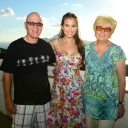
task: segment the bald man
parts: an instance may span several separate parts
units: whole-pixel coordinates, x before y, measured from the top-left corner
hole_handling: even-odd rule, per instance
[[[48,79],[47,67],[49,63],[53,63],[56,61],[54,52],[49,44],[39,37],[42,31],[43,25],[42,20],[40,16],[37,12],[32,12],[27,16],[26,21],[24,24],[27,33],[25,37],[20,38],[16,40],[11,43],[10,44],[8,48],[4,59],[1,66],[1,70],[4,72],[3,75],[3,84],[5,100],[5,105],[7,110],[11,113],[13,118],[13,122],[12,127],[17,128],[30,128],[34,126],[40,128],[48,128],[46,125],[46,121],[47,113],[50,107],[51,94],[50,91],[50,85]],[[12,80],[14,84],[14,99],[12,99],[11,94]]]

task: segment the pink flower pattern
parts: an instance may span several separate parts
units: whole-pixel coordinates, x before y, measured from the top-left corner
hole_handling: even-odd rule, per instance
[[[49,112],[48,115],[47,121],[47,125],[56,127],[57,128],[61,128],[59,127],[65,128],[69,127],[74,128],[85,128],[86,124],[86,121],[85,116],[83,112],[83,108],[81,90],[83,85],[83,81],[81,76],[80,73],[80,66],[82,57],[81,56],[79,53],[71,56],[63,54],[59,51],[59,47],[58,50],[56,53],[56,61],[57,65],[54,70],[53,72],[55,77],[51,91],[52,95],[51,107]]]

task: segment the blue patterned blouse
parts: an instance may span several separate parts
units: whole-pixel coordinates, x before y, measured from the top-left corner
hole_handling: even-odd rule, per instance
[[[84,104],[84,110],[86,115],[96,119],[110,120],[115,119],[117,118],[118,106],[119,91],[118,90],[118,79],[116,69],[116,62],[120,60],[126,60],[126,57],[124,52],[121,47],[111,42],[111,43],[107,50],[99,57],[98,58],[98,54],[94,49],[94,42],[85,45],[85,80],[84,78],[85,82],[82,91],[83,100]]]

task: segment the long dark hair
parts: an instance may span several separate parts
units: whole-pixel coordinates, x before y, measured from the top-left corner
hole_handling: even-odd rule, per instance
[[[84,60],[84,48],[82,44],[83,41],[82,40],[79,36],[79,31],[77,28],[77,31],[74,36],[75,42],[76,46],[77,44],[78,51],[81,55],[82,56],[82,60]],[[67,13],[63,16],[61,23],[61,26],[63,26],[64,22],[67,18],[71,18],[75,19],[75,20],[77,24],[78,27],[78,19],[76,15],[70,12],[69,12]],[[58,35],[59,38],[63,38],[65,35],[62,29],[62,27]]]

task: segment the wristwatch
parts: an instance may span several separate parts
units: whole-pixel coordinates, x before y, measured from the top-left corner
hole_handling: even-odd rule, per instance
[[[119,101],[119,104],[125,105],[125,102],[123,101]]]

